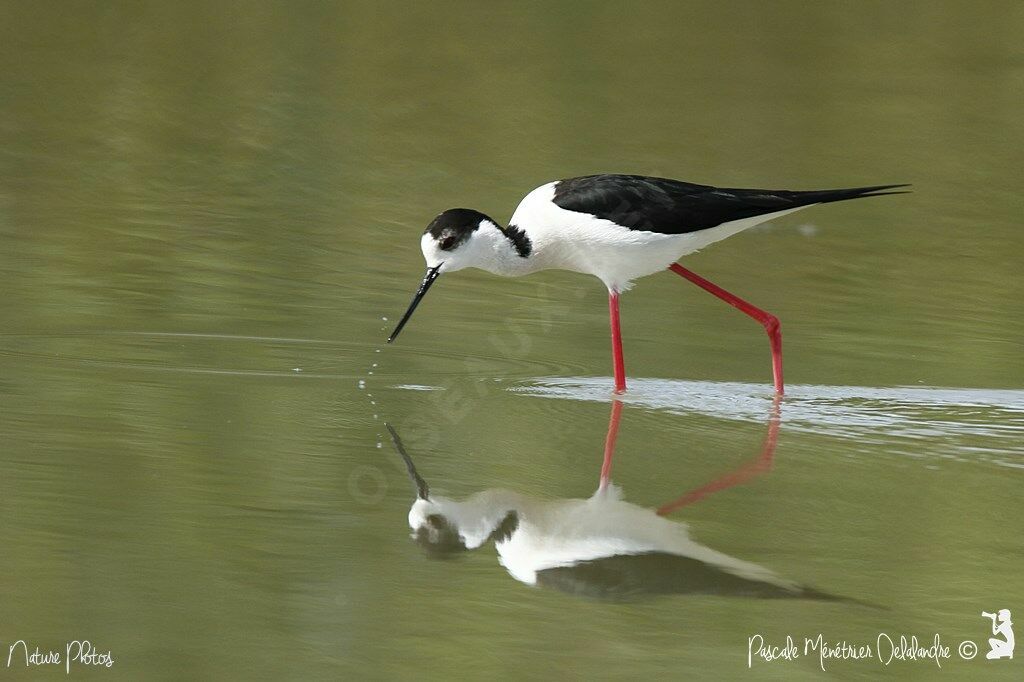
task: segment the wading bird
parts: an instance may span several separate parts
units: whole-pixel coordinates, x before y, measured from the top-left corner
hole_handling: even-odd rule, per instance
[[[439,274],[475,267],[501,276],[520,276],[547,269],[561,269],[598,276],[608,289],[615,389],[619,394],[627,389],[619,320],[619,294],[630,288],[633,280],[668,268],[762,323],[770,340],[775,391],[783,394],[781,335],[779,319],[677,264],[677,259],[753,226],[815,204],[899,193],[890,191],[908,185],[882,185],[845,189],[804,191],[720,188],[668,179],[632,175],[608,174],[573,178],[547,183],[530,192],[520,203],[506,228],[479,211],[461,208],[445,210],[430,223],[420,241],[428,268],[412,302],[387,341],[393,342]]]
[[[780,422],[778,401],[774,404],[760,454],[740,467],[654,510],[625,501],[610,477],[622,405],[617,399],[612,405],[598,490],[587,499],[544,499],[504,489],[489,489],[459,500],[432,493],[391,425],[385,424],[413,482],[416,498],[407,516],[413,537],[432,558],[451,558],[493,542],[500,562],[513,578],[528,585],[549,588],[582,596],[611,600],[632,600],[651,596],[693,594],[766,598],[792,598],[853,602],[788,580],[761,566],[715,550],[692,539],[687,524],[665,518],[670,513],[764,473],[771,468]]]

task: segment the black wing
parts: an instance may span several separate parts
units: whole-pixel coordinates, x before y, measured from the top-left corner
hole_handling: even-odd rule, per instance
[[[731,596],[762,598],[798,598],[827,601],[854,601],[797,585],[790,589],[771,583],[735,575],[715,566],[693,558],[659,552],[636,555],[619,555],[541,570],[536,575],[538,585],[577,595],[614,601],[629,601],[657,595],[684,594]]]
[[[633,175],[603,174],[560,180],[555,187],[554,203],[565,210],[590,214],[633,230],[670,234],[680,234],[698,231],[741,219],[814,204],[901,192],[883,192],[908,185],[888,185],[832,190],[802,191],[722,188],[667,179]]]

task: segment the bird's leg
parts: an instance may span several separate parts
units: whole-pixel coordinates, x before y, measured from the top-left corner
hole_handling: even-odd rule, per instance
[[[775,395],[769,415],[766,433],[759,456],[731,472],[720,477],[705,485],[690,491],[673,501],[666,503],[657,509],[657,515],[665,516],[683,507],[697,502],[712,494],[743,483],[756,476],[770,470],[773,463],[781,422],[780,404],[781,396]]]
[[[622,409],[622,402],[617,399],[613,399],[606,438],[604,452],[604,457],[600,474],[599,486],[599,490],[603,490],[610,484],[612,465],[612,460],[614,455]]]
[[[609,290],[609,307],[613,357],[613,365],[615,381],[615,393],[620,394],[626,391],[626,381],[620,327],[619,304],[619,292]]]
[[[776,393],[780,395],[784,393],[782,362],[782,340],[780,323],[777,317],[747,302],[676,263],[672,263],[668,268],[679,275],[733,306],[762,324],[769,336],[772,359],[774,385]]]

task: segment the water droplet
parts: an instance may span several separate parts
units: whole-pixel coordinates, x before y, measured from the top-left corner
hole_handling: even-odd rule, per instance
[[[381,320],[387,322],[388,320],[388,318],[386,317],[382,317]]]
[[[365,388],[366,384],[365,380],[360,379],[358,382],[358,386],[361,390]]]
[[[292,371],[297,373],[302,372],[302,369],[300,368],[293,368],[293,370]]]
[[[376,444],[376,448],[380,449],[382,448],[382,444],[381,442],[377,442]]]

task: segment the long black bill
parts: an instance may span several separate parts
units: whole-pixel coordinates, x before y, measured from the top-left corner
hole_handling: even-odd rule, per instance
[[[393,332],[386,341],[390,344],[395,340],[411,316],[430,287],[440,274],[441,263],[437,266],[432,268],[428,268],[424,277],[409,307],[401,319]]]
[[[429,488],[427,484],[419,474],[412,460],[406,451],[400,438],[395,430],[389,423],[385,422],[385,425],[389,432],[396,449],[404,461],[410,478],[414,484],[416,489],[417,498],[425,500],[429,499]]]

